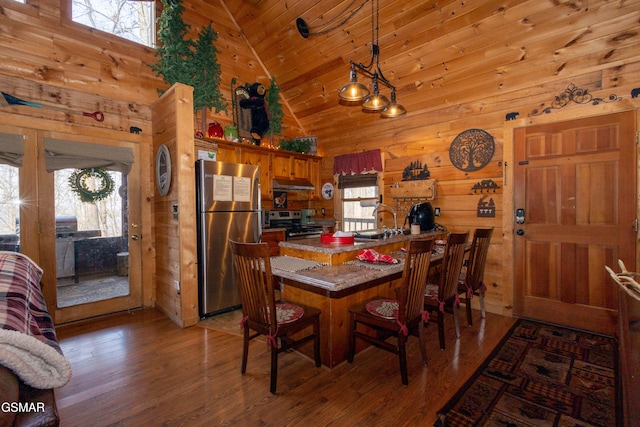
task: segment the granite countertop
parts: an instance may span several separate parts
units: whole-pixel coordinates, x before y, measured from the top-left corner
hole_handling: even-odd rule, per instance
[[[352,261],[337,265],[327,265],[298,258],[285,256],[275,257],[271,259],[273,275],[286,279],[289,279],[299,284],[308,285],[317,293],[324,294],[331,297],[337,297],[346,295],[365,285],[369,286],[388,281],[401,276],[404,266],[404,257],[402,253],[396,252],[389,254],[400,261],[395,264],[370,264],[357,260]],[[300,270],[290,266],[300,261]]]
[[[279,246],[282,247],[328,254],[338,254],[358,250],[373,248],[390,244],[408,241],[412,239],[421,238],[432,236],[439,236],[443,232],[427,232],[416,235],[406,235],[402,234],[384,239],[355,239],[354,244],[331,244],[321,243],[320,238],[318,237],[306,239],[300,239],[289,241],[279,242]]]

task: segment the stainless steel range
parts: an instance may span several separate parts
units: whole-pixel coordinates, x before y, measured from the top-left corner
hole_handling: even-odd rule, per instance
[[[310,223],[302,224],[302,216],[301,211],[281,210],[271,210],[269,213],[269,224],[270,228],[286,228],[286,240],[293,240],[298,239],[320,237],[323,229],[322,225]]]

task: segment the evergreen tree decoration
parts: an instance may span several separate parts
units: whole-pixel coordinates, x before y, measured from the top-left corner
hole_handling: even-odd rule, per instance
[[[271,77],[269,86],[266,93],[265,98],[269,115],[269,129],[267,133],[271,136],[281,136],[282,134],[283,126],[282,126],[284,115],[282,107],[280,103],[280,95],[281,89],[277,84],[274,77]]]
[[[214,44],[217,39],[217,35],[210,24],[202,28],[195,44],[196,49],[193,59],[193,64],[194,72],[192,85],[194,88],[194,108],[196,111],[203,107],[214,108],[216,113],[223,111],[227,112],[226,103],[219,89],[221,80],[220,76],[221,72],[216,56],[218,51]]]
[[[170,85],[179,82],[186,84],[190,84],[192,76],[190,61],[193,55],[194,41],[184,38],[188,33],[190,26],[181,19],[181,15],[184,10],[182,4],[182,0],[162,0],[163,6],[163,10],[161,15],[158,19],[158,38],[159,44],[156,48],[155,55],[158,59],[157,63],[150,66],[152,70],[156,72],[156,76],[162,75],[164,81]],[[162,94],[164,90],[158,88],[158,93]]]
[[[162,75],[164,81],[170,85],[178,82],[194,87],[194,111],[198,111],[204,107],[215,108],[216,113],[220,111],[227,111],[226,103],[219,89],[220,79],[220,68],[218,64],[216,55],[218,51],[214,45],[217,35],[210,24],[199,32],[198,37],[195,41],[186,38],[191,27],[183,21],[181,17],[184,10],[181,0],[162,0],[164,7],[158,22],[158,39],[160,44],[156,49],[155,56],[159,58],[157,63],[150,66],[157,76]],[[164,90],[159,89],[158,93],[162,94]]]

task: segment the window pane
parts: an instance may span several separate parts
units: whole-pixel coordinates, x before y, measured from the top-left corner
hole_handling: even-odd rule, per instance
[[[343,231],[357,231],[371,229],[375,229],[377,226],[376,219],[373,214],[374,207],[363,207],[359,204],[361,200],[369,200],[378,201],[378,186],[367,186],[369,187],[346,188],[342,191],[343,203],[343,214],[342,227]]]
[[[20,205],[19,192],[19,169],[16,167],[0,164],[0,250],[15,251],[19,250],[19,233],[17,225],[19,218],[19,209]]]
[[[78,23],[151,47],[155,45],[155,2],[149,1],[115,0],[72,0],[72,20]]]
[[[77,231],[93,232],[92,237],[113,237],[122,236],[122,207],[123,201],[118,190],[122,184],[122,174],[118,172],[108,171],[115,184],[113,193],[108,197],[93,203],[83,202],[71,188],[69,184],[69,177],[74,173],[76,169],[65,169],[55,172],[55,211],[56,217],[73,217],[77,222]]]

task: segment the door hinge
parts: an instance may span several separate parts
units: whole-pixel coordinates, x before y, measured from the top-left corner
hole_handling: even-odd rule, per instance
[[[633,227],[636,233],[638,232],[639,228],[639,222],[637,218],[636,218],[634,222],[634,226]]]
[[[636,143],[638,146],[640,139],[640,131],[636,131]]]

